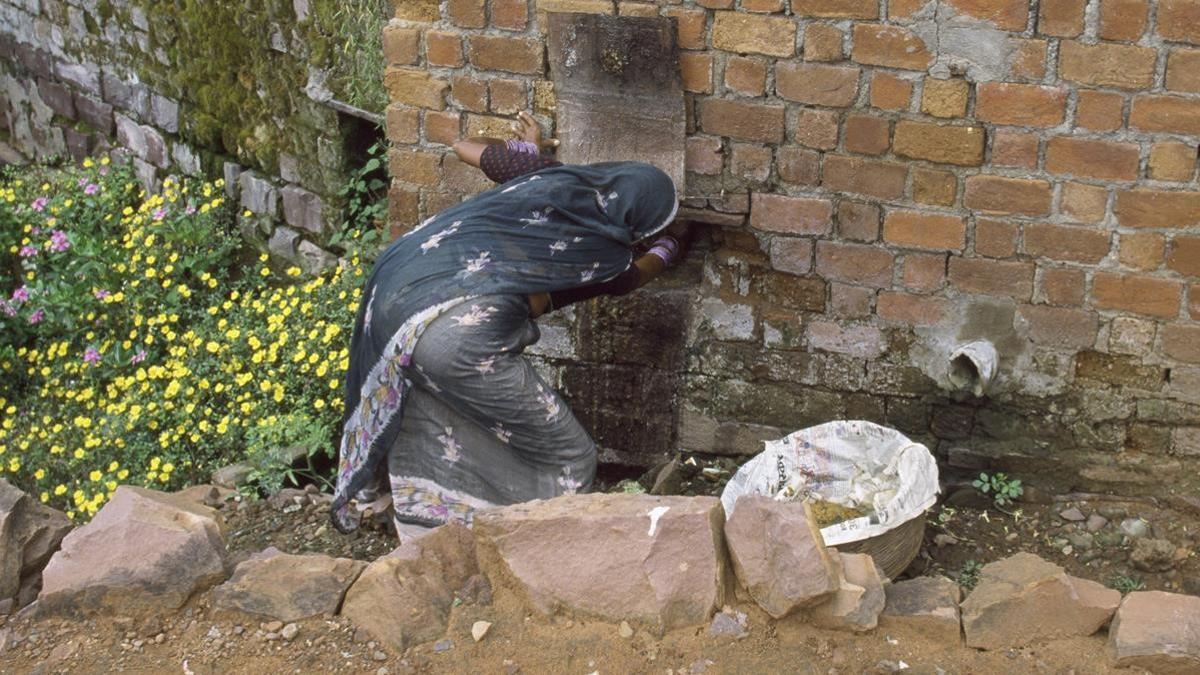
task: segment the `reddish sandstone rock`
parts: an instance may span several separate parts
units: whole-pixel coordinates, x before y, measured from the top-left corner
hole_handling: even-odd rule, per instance
[[[1095,582],[1069,576],[1060,567],[1029,553],[1019,553],[983,567],[978,584],[962,605],[962,620],[968,646],[984,649],[995,649],[1017,647],[1052,638],[1090,635],[1108,623],[1120,601],[1120,594]]]
[[[322,555],[295,555],[283,553],[272,547],[239,564],[230,579],[213,590],[212,598],[213,608],[244,612],[290,622],[327,613],[336,613],[346,591],[367,564],[359,561]]]
[[[810,610],[809,616],[815,625],[829,629],[862,632],[874,629],[877,625],[879,615],[885,605],[886,598],[883,583],[887,579],[876,566],[870,555],[829,551],[841,570],[839,588],[832,598]]]
[[[732,514],[725,526],[725,533],[738,581],[762,608],[775,618],[780,618],[799,608],[813,606],[831,597],[841,586],[837,564],[828,553],[808,506],[802,503],[778,501],[758,496],[744,496],[737,501]]]
[[[707,497],[655,497],[646,495],[592,494],[567,496],[484,511],[477,516],[474,526],[481,564],[493,582],[514,586],[535,610],[549,615],[559,610],[613,620],[639,621],[666,629],[703,624],[724,601],[725,556],[722,534],[723,510],[718,499]]]
[[[959,586],[949,579],[938,577],[920,577],[895,583],[886,587],[886,604],[880,618],[880,624],[890,630],[898,628],[911,631],[943,644],[958,644],[962,640],[959,607],[961,592]]]
[[[19,489],[0,478],[0,601],[16,597],[18,607],[31,600],[41,582],[42,569],[73,526],[65,514],[39,503]]]
[[[122,485],[90,522],[68,534],[44,571],[42,591],[38,598],[40,611],[53,613],[110,612],[134,616],[181,607],[194,594],[222,581],[226,576],[226,553],[220,517],[213,509],[195,503],[187,497]]]
[[[1132,592],[1123,599],[1109,630],[1109,646],[1112,662],[1117,666],[1143,669],[1156,673],[1200,673],[1200,597],[1156,591]]]

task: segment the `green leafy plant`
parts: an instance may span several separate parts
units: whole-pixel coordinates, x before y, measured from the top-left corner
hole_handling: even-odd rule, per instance
[[[1124,594],[1145,589],[1145,584],[1142,579],[1125,575],[1116,575],[1109,581],[1108,586]]]
[[[387,144],[380,140],[368,148],[366,162],[351,174],[349,179],[338,192],[338,196],[345,200],[345,219],[340,230],[331,237],[330,244],[352,250],[371,260],[380,243],[387,216],[387,186],[384,162]]]
[[[973,481],[972,485],[986,495],[990,495],[994,503],[999,507],[1006,506],[1023,494],[1023,488],[1019,479],[1009,479],[1006,473],[998,472],[991,475],[985,472],[980,474],[978,479]]]
[[[972,559],[964,562],[959,571],[957,577],[957,581],[959,585],[968,590],[972,589],[977,585],[983,565]]]

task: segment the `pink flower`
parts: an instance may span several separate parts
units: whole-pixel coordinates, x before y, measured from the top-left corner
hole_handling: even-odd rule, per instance
[[[96,299],[102,300],[110,295],[110,292],[104,289],[97,289],[93,294]]]
[[[109,172],[109,167],[107,166],[102,166],[99,171],[99,175],[103,176],[107,176]]]
[[[100,353],[94,348],[89,347],[85,352],[83,359],[85,363],[94,364],[99,363],[101,359]]]
[[[27,287],[24,285],[13,291],[11,299],[19,303],[22,303],[28,301],[29,295]]]
[[[160,207],[153,214],[153,220],[157,221],[161,221],[165,217],[166,213],[167,213],[165,209]]]
[[[137,364],[145,360],[147,356],[146,352],[143,350],[139,350],[130,360],[130,364]]]
[[[28,323],[34,325],[39,324],[43,320],[45,315],[44,310],[39,309],[33,313],[28,317]]]
[[[19,252],[20,257],[26,258],[36,256],[39,252],[37,248],[32,246],[22,246]]]
[[[31,203],[31,207],[33,210],[41,212],[44,209],[48,202],[48,197],[39,197]]]
[[[98,184],[90,183],[84,188],[84,193],[87,195],[93,195],[99,192],[100,188]]]
[[[51,252],[62,252],[71,247],[66,233],[60,230],[53,230],[51,237]]]
[[[193,204],[189,204],[185,210],[185,215],[193,215],[197,210]]]

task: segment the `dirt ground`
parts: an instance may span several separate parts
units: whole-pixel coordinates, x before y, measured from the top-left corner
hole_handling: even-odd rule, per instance
[[[639,627],[626,639],[614,624],[578,618],[530,616],[504,588],[498,588],[490,606],[460,605],[453,610],[447,641],[394,654],[338,616],[301,621],[291,641],[278,636],[280,629],[252,617],[213,616],[205,593],[172,618],[139,622],[123,617],[33,620],[19,615],[0,621],[0,673],[258,673],[262,672],[445,673],[731,673],[788,672],[820,674],[890,672],[931,673],[1108,673],[1104,633],[1016,650],[986,652],[935,642],[885,625],[862,636],[816,629],[798,617],[773,622],[743,598],[736,606],[750,616],[748,638],[710,637],[704,627],[658,635]],[[972,568],[1021,550],[1034,552],[1067,568],[1073,574],[1110,584],[1121,579],[1152,589],[1197,592],[1200,564],[1194,553],[1200,528],[1198,515],[1147,501],[1063,499],[1010,505],[1007,515],[987,506],[967,489],[931,511],[924,548],[906,575],[943,574],[970,586]],[[263,501],[230,502],[224,509],[230,550],[235,561],[271,545],[287,552],[320,552],[371,560],[395,547],[393,535],[384,527],[365,527],[349,538],[327,528],[327,507],[319,501],[305,505]],[[1120,531],[1120,523],[1131,518],[1145,521],[1145,536],[1169,540],[1186,554],[1161,573],[1138,570],[1131,564],[1132,539]],[[1090,534],[1091,546],[1081,547],[1086,526],[1059,515],[1072,508],[1110,521]],[[470,634],[473,622],[492,621],[491,631],[476,644]]]

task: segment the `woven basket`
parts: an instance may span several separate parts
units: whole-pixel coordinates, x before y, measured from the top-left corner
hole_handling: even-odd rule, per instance
[[[875,563],[889,579],[894,579],[907,568],[920,551],[924,535],[926,522],[925,513],[921,514],[880,535],[855,542],[840,545],[836,547],[840,552],[863,553],[871,555]]]

